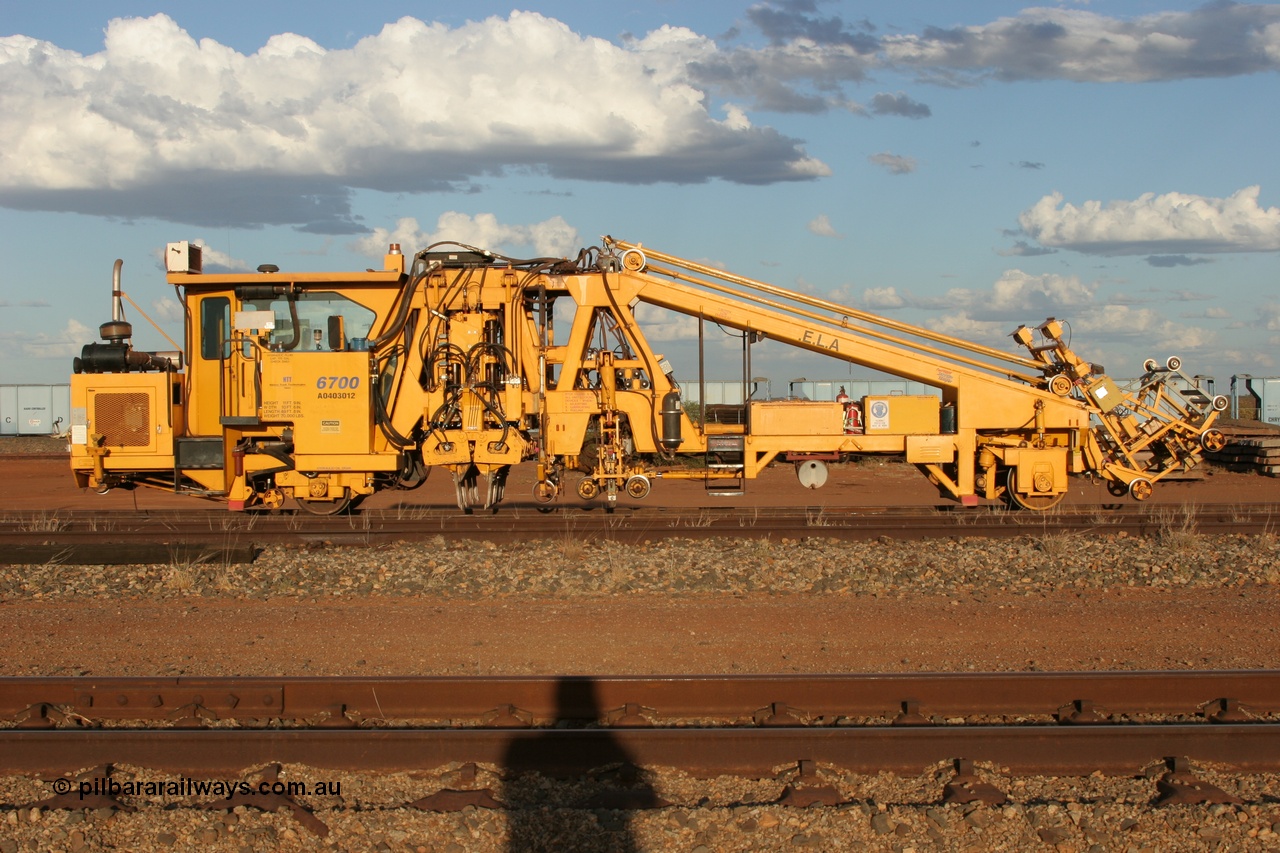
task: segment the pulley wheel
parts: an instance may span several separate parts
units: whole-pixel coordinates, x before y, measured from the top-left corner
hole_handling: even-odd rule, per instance
[[[647,265],[647,259],[642,251],[635,249],[629,249],[622,254],[621,261],[623,268],[629,271],[636,272],[644,269]]]
[[[1072,383],[1069,377],[1062,375],[1057,375],[1050,380],[1049,389],[1052,393],[1058,396],[1065,397],[1069,395],[1072,387]]]

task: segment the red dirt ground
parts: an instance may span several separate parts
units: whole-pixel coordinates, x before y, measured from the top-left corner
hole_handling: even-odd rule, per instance
[[[0,600],[0,675],[68,674],[117,675],[521,674],[732,673],[893,671],[1268,668],[1280,658],[1279,589],[1261,586],[1218,590],[1116,589],[1027,594],[840,596],[694,595],[678,598],[644,595],[611,598],[468,601],[396,597],[254,601],[233,599]],[[786,465],[771,469],[740,498],[708,497],[699,484],[657,482],[648,503],[676,506],[815,504],[934,504],[937,494],[914,470],[902,465],[839,467],[823,491],[804,491]],[[147,490],[96,496],[76,489],[65,459],[1,458],[8,510],[109,509],[207,507],[203,501]],[[1201,480],[1158,484],[1154,500],[1171,504],[1280,501],[1280,479],[1215,471]],[[436,476],[421,491],[377,494],[365,506],[392,506],[398,503],[452,505],[452,490],[446,478]],[[1073,503],[1113,502],[1102,486],[1079,481],[1068,498]],[[523,472],[510,483],[508,499],[524,502],[531,484]]]

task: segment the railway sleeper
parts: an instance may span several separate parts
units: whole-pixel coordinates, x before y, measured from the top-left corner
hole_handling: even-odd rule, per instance
[[[1244,803],[1241,799],[1224,791],[1220,788],[1203,781],[1190,772],[1189,761],[1184,757],[1169,757],[1164,761],[1169,770],[1163,774],[1157,782],[1158,795],[1155,803],[1156,807],[1175,805],[1222,804],[1237,805]]]

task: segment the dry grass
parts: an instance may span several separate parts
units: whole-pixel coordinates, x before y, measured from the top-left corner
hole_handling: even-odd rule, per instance
[[[816,511],[806,510],[806,527],[827,527],[832,525],[832,520],[827,516],[825,506]]]
[[[28,518],[21,519],[17,525],[19,531],[31,533],[44,532],[55,532],[67,529],[71,525],[69,521],[60,517],[57,512],[42,511]]]
[[[1157,524],[1156,540],[1163,546],[1175,551],[1185,551],[1193,549],[1199,541],[1198,524],[1195,508],[1190,505],[1185,504],[1180,507],[1158,507],[1154,513],[1154,519]]]
[[[556,550],[559,557],[564,560],[574,563],[578,563],[586,557],[587,551],[586,543],[581,537],[575,536],[570,530],[556,543]]]
[[[166,568],[163,581],[165,588],[181,593],[189,593],[195,591],[199,584],[201,576],[200,567],[208,563],[217,556],[217,552],[207,551],[196,553],[172,553],[169,564]]]
[[[1065,532],[1045,533],[1036,540],[1036,546],[1047,557],[1054,560],[1063,560],[1075,556],[1083,547],[1085,534],[1078,532]]]

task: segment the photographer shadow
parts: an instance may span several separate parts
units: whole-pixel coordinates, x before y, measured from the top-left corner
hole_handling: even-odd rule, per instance
[[[593,679],[582,677],[564,677],[557,683],[555,716],[549,727],[526,731],[515,737],[503,757],[507,780],[504,797],[509,811],[510,840],[507,849],[512,853],[579,853],[636,853],[638,849],[631,823],[634,811],[664,806],[626,748],[608,728],[599,727],[602,716]],[[555,777],[562,781],[547,785],[547,777]]]

